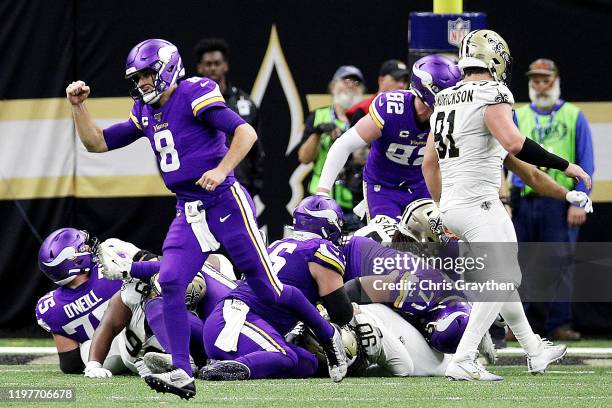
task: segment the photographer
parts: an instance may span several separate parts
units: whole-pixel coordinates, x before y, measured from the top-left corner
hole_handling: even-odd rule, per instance
[[[341,66],[336,71],[329,85],[329,90],[333,98],[333,105],[320,108],[310,113],[305,124],[303,140],[298,152],[299,161],[304,164],[314,162],[312,177],[308,186],[308,194],[315,194],[324,162],[330,147],[335,140],[349,128],[349,122],[345,111],[356,103],[360,101],[365,90],[363,76],[360,70],[353,66]],[[351,218],[354,201],[352,192],[342,183],[338,183],[334,186],[333,197],[341,206],[347,215]]]

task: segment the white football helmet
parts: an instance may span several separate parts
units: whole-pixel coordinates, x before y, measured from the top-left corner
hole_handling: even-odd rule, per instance
[[[398,224],[393,218],[383,215],[377,215],[365,226],[355,232],[353,236],[358,236],[367,237],[382,243],[391,243],[394,235],[398,228]]]
[[[444,233],[439,211],[433,200],[429,199],[418,199],[409,204],[405,209],[403,213],[400,221],[397,225],[397,229],[405,236],[416,242],[441,242],[441,238]]]
[[[473,30],[463,38],[459,51],[459,60],[458,65],[461,70],[472,67],[484,68],[488,70],[496,81],[499,81],[509,85],[512,67],[512,59],[508,45],[504,39],[494,31],[490,30]]]
[[[205,295],[206,291],[206,283],[204,277],[201,272],[198,272],[191,282],[187,285],[185,296],[185,302],[188,310],[194,310]],[[149,297],[152,298],[161,296],[162,290],[159,280],[159,273],[155,273],[150,279],[151,287]]]

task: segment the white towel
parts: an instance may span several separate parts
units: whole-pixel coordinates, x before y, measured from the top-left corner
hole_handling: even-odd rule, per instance
[[[367,205],[365,199],[361,201],[353,208],[353,213],[357,215],[361,220],[365,217]]]
[[[219,334],[215,342],[215,346],[226,352],[234,352],[237,350],[237,346],[240,333],[246,319],[246,316],[250,309],[245,303],[240,300],[234,299],[227,299],[224,301],[223,312],[223,317],[225,321],[225,326]]]
[[[202,202],[199,200],[185,203],[185,214],[187,222],[189,223],[200,245],[202,252],[206,253],[219,249],[220,245],[210,230],[207,224],[205,211],[202,207]]]

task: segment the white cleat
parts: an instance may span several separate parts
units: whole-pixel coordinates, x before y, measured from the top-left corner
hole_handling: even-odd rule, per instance
[[[326,343],[322,342],[320,343],[326,355],[327,359],[330,377],[335,382],[341,382],[346,375],[348,366],[346,359],[346,353],[339,328],[335,324],[331,324],[334,328],[334,336]]]
[[[446,377],[452,380],[477,381],[499,381],[503,380],[503,377],[494,374],[486,370],[482,364],[478,360],[478,353],[459,362],[451,361],[447,367],[445,373]]]
[[[151,374],[159,374],[171,371],[175,368],[172,363],[172,358],[171,354],[159,352],[149,352],[144,355],[143,360],[144,364]],[[198,368],[195,364],[192,357],[190,355],[190,364],[193,372],[197,372]]]
[[[194,397],[196,393],[194,378],[190,376],[182,369],[177,368],[169,372],[158,374],[154,374],[144,377],[145,382],[153,389],[158,392],[165,393],[172,393],[184,399],[189,399]]]
[[[563,344],[555,345],[550,341],[546,339],[540,339],[541,338],[537,335],[541,342],[539,352],[527,356],[527,360],[528,372],[534,374],[544,373],[546,370],[549,364],[560,361],[567,353],[567,346]]]
[[[496,349],[492,340],[491,336],[488,331],[487,331],[483,337],[478,347],[478,351],[484,358],[488,364],[495,364],[497,359]]]

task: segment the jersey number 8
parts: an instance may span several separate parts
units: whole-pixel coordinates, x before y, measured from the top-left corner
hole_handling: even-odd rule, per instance
[[[162,172],[169,172],[177,170],[180,168],[180,162],[177,150],[176,151],[172,133],[167,129],[154,133],[155,148],[160,153],[160,168]],[[162,146],[162,141],[164,142]]]

